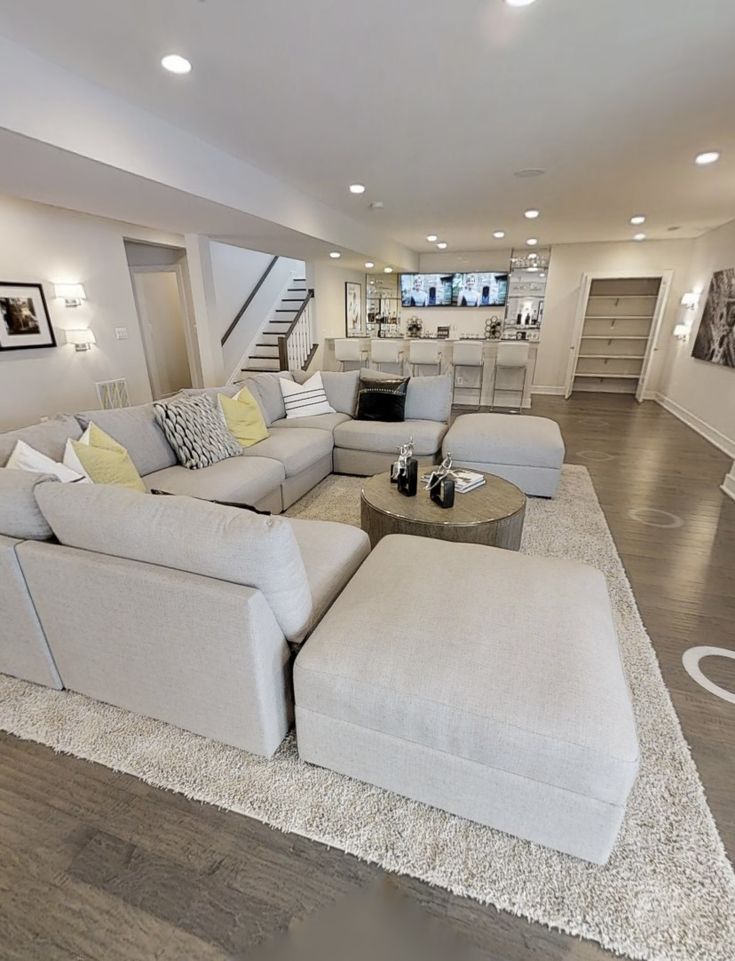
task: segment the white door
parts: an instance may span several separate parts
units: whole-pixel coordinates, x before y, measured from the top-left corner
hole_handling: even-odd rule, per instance
[[[179,279],[176,270],[158,270],[132,268],[131,273],[153,398],[158,399],[175,393],[182,388],[193,386],[187,348],[185,307],[182,301]]]
[[[565,399],[569,398],[573,390],[574,376],[581,344],[581,338],[592,279],[591,275],[583,274],[582,276],[572,337],[572,342],[569,348],[569,355],[565,393]]]
[[[645,398],[648,382],[653,371],[653,362],[655,354],[659,349],[658,342],[660,330],[668,299],[673,273],[672,271],[665,271],[662,276],[646,349],[639,380],[636,391],[636,399],[640,402]]]

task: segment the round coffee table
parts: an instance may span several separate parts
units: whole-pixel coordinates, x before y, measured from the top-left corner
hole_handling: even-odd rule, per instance
[[[361,496],[361,527],[368,535],[373,547],[387,534],[406,534],[438,538],[450,541],[480,544],[519,550],[527,499],[522,491],[510,482],[491,474],[485,474],[486,484],[468,493],[456,494],[453,508],[443,509],[430,500],[429,494],[420,482],[417,496],[407,497],[399,493],[395,485],[390,482],[388,472],[366,479]]]

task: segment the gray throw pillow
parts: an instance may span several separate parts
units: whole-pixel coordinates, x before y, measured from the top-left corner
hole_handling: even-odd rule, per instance
[[[356,409],[360,375],[360,370],[342,371],[322,371],[322,380],[329,404],[338,412],[354,416]]]
[[[52,531],[36,502],[35,491],[38,485],[48,482],[56,482],[56,478],[51,475],[7,468],[0,468],[0,534],[21,539],[45,540],[52,536]]]
[[[452,396],[452,378],[447,374],[431,376],[412,377],[408,386],[405,413],[406,419],[428,420],[448,423],[451,414]]]
[[[189,469],[201,469],[228,458],[242,454],[242,448],[229,431],[219,408],[206,396],[178,398],[168,403],[154,402],[155,416],[181,465]]]

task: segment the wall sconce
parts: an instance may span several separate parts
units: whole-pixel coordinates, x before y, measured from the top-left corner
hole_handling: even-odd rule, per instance
[[[66,308],[79,307],[86,298],[86,293],[83,285],[78,283],[72,284],[55,284],[55,294],[57,298],[64,298]]]
[[[75,346],[76,351],[86,351],[90,350],[91,346],[97,342],[92,329],[86,328],[85,329],[69,330],[65,331],[66,337],[66,342]]]
[[[684,293],[681,299],[680,303],[682,307],[688,310],[696,310],[699,303],[700,294],[695,291]]]

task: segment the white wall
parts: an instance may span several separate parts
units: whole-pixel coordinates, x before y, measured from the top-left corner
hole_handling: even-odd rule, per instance
[[[682,273],[682,291],[701,290],[700,307],[694,319],[690,340],[686,343],[671,338],[659,389],[661,402],[731,456],[735,457],[735,370],[692,358],[691,352],[706,298],[712,274],[716,270],[735,267],[735,220],[694,240],[690,267]],[[677,307],[677,317],[686,318],[686,312]]]
[[[257,283],[274,255],[214,241],[209,244],[216,300],[215,315],[215,329],[219,338],[223,335]],[[305,275],[305,262],[281,257],[273,268],[223,348],[224,371],[226,378],[237,367],[246,351],[250,351],[251,347],[264,322],[268,319],[292,277]]]
[[[362,287],[363,311],[365,306],[365,272],[341,268],[328,261],[313,261],[306,264],[307,287],[313,287],[316,296],[312,305],[315,335],[319,348],[311,364],[311,369],[318,369],[322,359],[323,339],[331,337],[344,337],[346,332],[345,317],[345,282],[359,282]]]
[[[150,401],[151,395],[123,237],[175,245],[182,242],[179,237],[12,198],[0,197],[0,280],[42,283],[59,345],[55,348],[0,352],[0,429],[26,425],[61,411],[76,411],[99,406],[94,382],[125,376],[132,404]],[[87,300],[81,307],[69,309],[53,295],[55,282],[80,282],[85,286]],[[64,343],[63,329],[91,327],[98,343],[88,352],[79,352]],[[128,340],[115,340],[114,327],[127,327]]]

